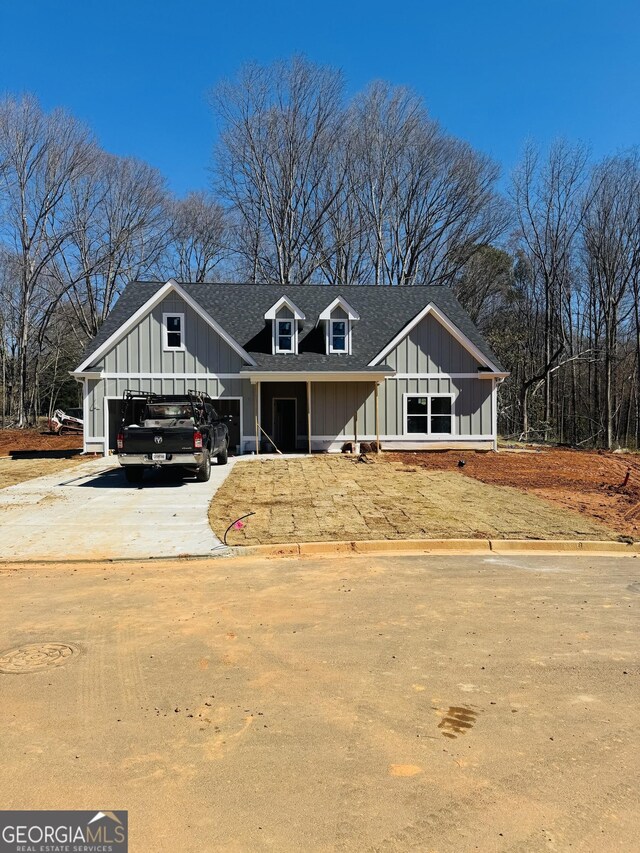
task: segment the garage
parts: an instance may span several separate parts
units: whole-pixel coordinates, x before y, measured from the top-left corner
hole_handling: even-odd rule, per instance
[[[241,452],[241,403],[240,399],[226,398],[219,398],[213,401],[213,405],[221,418],[229,418],[228,424],[229,434],[229,449],[231,453],[238,454]]]

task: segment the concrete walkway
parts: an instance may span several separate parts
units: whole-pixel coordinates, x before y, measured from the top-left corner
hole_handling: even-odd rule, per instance
[[[99,458],[52,475],[34,479],[0,490],[0,560],[58,560],[144,558],[210,555],[225,549],[209,527],[208,508],[212,497],[232,469],[235,460],[231,459],[226,466],[212,465],[210,482],[200,483],[191,478],[181,479],[170,472],[147,473],[141,488],[127,484],[123,471],[115,459]]]

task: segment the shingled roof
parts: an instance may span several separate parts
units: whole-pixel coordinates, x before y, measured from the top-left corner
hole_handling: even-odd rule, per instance
[[[258,370],[292,370],[292,361],[273,354],[270,326],[264,319],[265,312],[283,295],[289,297],[307,316],[300,327],[298,353],[295,359],[295,371],[365,371],[372,359],[420,312],[431,302],[471,341],[490,363],[503,370],[494,353],[449,288],[438,286],[422,286],[400,287],[364,285],[340,286],[318,285],[287,286],[260,284],[207,284],[181,283],[180,287],[229,333],[254,359]],[[319,314],[338,296],[343,296],[362,318],[352,325],[352,354],[337,357],[325,353],[324,333],[317,323]],[[85,361],[166,283],[162,282],[136,282],[128,285],[95,338],[87,345],[81,361]]]

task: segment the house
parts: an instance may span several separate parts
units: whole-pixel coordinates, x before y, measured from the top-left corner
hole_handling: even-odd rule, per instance
[[[83,384],[84,451],[108,453],[114,449],[122,412],[122,396],[125,389],[171,393],[199,390],[216,399],[219,413],[230,417],[230,448],[242,454],[268,448],[265,432],[282,451],[338,451],[346,441],[377,440],[387,449],[465,448],[491,449],[496,447],[496,402],[498,385],[507,374],[449,288],[434,286],[291,286],[240,284],[182,284],[169,282],[130,282],[72,375]]]

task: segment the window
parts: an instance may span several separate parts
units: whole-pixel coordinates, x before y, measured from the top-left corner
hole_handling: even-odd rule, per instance
[[[295,352],[294,341],[294,321],[290,319],[279,319],[275,321],[276,325],[275,332],[275,351],[278,353],[291,353]]]
[[[164,336],[164,350],[184,350],[184,314],[163,314]]]
[[[409,394],[404,396],[406,401],[405,416],[405,434],[436,435],[451,435],[453,431],[453,418],[452,411],[453,395],[433,395]]]
[[[332,353],[346,353],[348,350],[348,334],[347,321],[342,319],[330,321],[330,344],[329,351]]]

